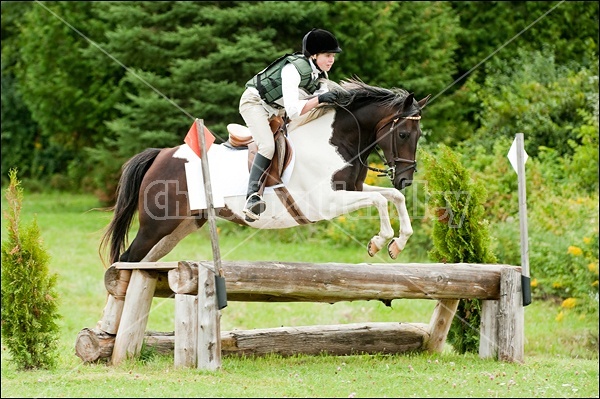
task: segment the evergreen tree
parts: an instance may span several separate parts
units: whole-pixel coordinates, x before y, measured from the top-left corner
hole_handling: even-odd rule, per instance
[[[100,58],[94,56],[101,52],[90,42],[101,38],[106,27],[102,14],[97,11],[97,2],[65,2],[37,3],[25,7],[2,2],[3,26],[6,20],[11,35],[6,42],[3,37],[2,57],[7,56],[11,63],[7,72],[15,75],[19,95],[38,127],[38,135],[24,137],[30,149],[34,149],[34,165],[26,165],[25,172],[31,169],[33,176],[48,179],[55,174],[72,177],[74,187],[81,187],[80,182],[89,176],[92,167],[86,167],[84,148],[93,147],[110,133],[104,122],[116,116],[115,102],[122,97],[116,83],[123,74],[120,67],[105,56]],[[18,13],[20,17],[17,21],[9,17]],[[91,46],[95,52],[85,53]]]
[[[10,169],[20,165],[23,175],[34,178],[39,178],[42,172],[39,167],[35,167],[36,161],[40,159],[35,145],[37,134],[37,125],[32,119],[30,112],[20,96],[18,84],[13,74],[7,71],[3,60],[2,64],[1,91],[1,118],[2,122],[1,145],[1,173],[3,186],[8,184],[8,174]]]
[[[2,242],[1,256],[2,260],[1,279],[1,293],[2,297],[1,316],[3,345],[7,347],[18,369],[50,368],[55,366],[59,327],[56,321],[59,317],[57,300],[58,296],[55,289],[56,275],[48,273],[49,256],[42,243],[36,219],[29,226],[23,227],[21,221],[21,211],[23,195],[15,168],[9,172],[10,183],[6,191],[8,210],[3,213],[7,222],[8,239]]]
[[[469,171],[461,164],[458,156],[447,146],[441,144],[435,154],[424,153],[424,162],[427,166],[426,179],[428,183],[427,190],[429,198],[428,208],[434,217],[432,237],[434,247],[429,253],[430,259],[436,262],[449,263],[476,263],[487,264],[496,262],[496,258],[490,249],[489,225],[485,217],[484,203],[486,198],[485,187],[472,179]],[[481,305],[478,299],[460,300],[460,301],[448,335],[448,342],[460,353],[477,352],[479,348],[479,333],[481,317]]]
[[[316,3],[297,4],[292,2],[110,2],[105,5],[112,26],[120,26],[115,30],[107,33],[107,41],[101,45],[129,68],[126,76],[121,83],[128,94],[128,100],[117,105],[123,116],[107,123],[114,134],[114,139],[109,137],[93,155],[98,165],[104,165],[107,181],[115,181],[106,193],[113,193],[121,164],[130,157],[148,147],[170,147],[180,145],[195,117],[203,119],[206,126],[218,137],[217,142],[223,142],[227,137],[226,124],[243,122],[238,109],[245,83],[255,74],[280,55],[301,50],[302,37],[307,31],[323,22],[326,4]]]

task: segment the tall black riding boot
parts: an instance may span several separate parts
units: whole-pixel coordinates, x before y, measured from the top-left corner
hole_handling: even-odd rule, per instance
[[[252,222],[259,219],[260,215],[266,208],[266,204],[262,197],[258,193],[260,186],[262,176],[270,164],[271,160],[263,156],[258,152],[255,157],[250,171],[248,187],[246,199],[247,199],[243,212],[246,215],[245,220],[248,222]]]

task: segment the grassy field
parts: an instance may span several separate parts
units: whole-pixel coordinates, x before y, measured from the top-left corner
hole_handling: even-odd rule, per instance
[[[420,354],[333,357],[329,356],[309,356],[249,358],[224,357],[222,370],[207,372],[194,369],[174,369],[172,356],[151,356],[114,367],[103,364],[83,364],[73,351],[77,334],[82,328],[93,327],[100,318],[105,304],[104,269],[97,253],[103,227],[110,221],[111,214],[94,208],[98,206],[92,196],[61,194],[25,194],[22,218],[25,223],[36,217],[46,246],[51,256],[51,271],[58,274],[58,289],[60,296],[61,355],[56,370],[21,372],[16,370],[4,345],[2,349],[2,397],[598,397],[598,315],[583,317],[575,313],[565,313],[559,318],[560,307],[556,304],[534,300],[525,310],[525,364],[512,364],[479,359],[477,355],[459,355],[448,346],[443,353],[434,355]],[[390,308],[377,301],[360,301],[329,304],[290,303],[278,304],[231,302],[222,312],[222,330],[378,321],[428,322],[436,302],[425,300],[395,300]],[[370,258],[366,253],[366,246],[351,242],[347,247],[324,246],[309,240],[290,244],[277,243],[276,234],[241,228],[239,233],[219,236],[222,259],[363,263],[392,262],[387,258]],[[212,252],[208,227],[184,239],[164,260],[211,260]],[[147,329],[159,331],[173,331],[173,299],[154,299]],[[6,238],[4,217],[2,223],[2,239]],[[6,206],[3,191],[2,210]]]

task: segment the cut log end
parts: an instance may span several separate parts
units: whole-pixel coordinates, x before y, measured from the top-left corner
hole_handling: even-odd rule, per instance
[[[76,340],[75,349],[75,354],[85,362],[94,362],[100,360],[107,360],[111,356],[114,344],[115,336],[95,328],[94,329],[84,328],[79,333]]]

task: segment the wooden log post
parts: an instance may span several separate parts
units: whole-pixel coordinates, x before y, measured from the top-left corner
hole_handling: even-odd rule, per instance
[[[205,264],[200,264],[198,268],[198,279],[199,283],[198,287],[197,326],[197,340],[198,362],[197,366],[199,369],[216,370],[222,366],[221,357],[220,314],[220,312],[217,308],[217,301],[215,283],[215,272]]]
[[[136,269],[132,271],[131,277],[125,298],[120,324],[116,337],[111,360],[112,365],[118,365],[122,360],[139,356],[141,349],[156,285],[157,277],[157,271]]]
[[[105,272],[105,286],[108,277],[112,283],[111,287],[113,291],[107,289],[108,295],[102,318],[98,324],[98,328],[110,334],[117,334],[123,310],[125,296],[131,276],[131,270],[123,270],[118,273],[114,273],[115,269],[116,268],[112,267]]]
[[[501,291],[498,306],[498,360],[509,362],[517,362],[522,363],[524,359],[524,315],[523,300],[521,284],[521,274],[519,270],[515,268],[504,268],[501,274]]]
[[[481,304],[482,309],[481,311],[480,334],[479,353],[479,357],[483,359],[492,358],[497,360],[498,346],[498,312],[499,300],[483,300]]]
[[[482,313],[480,329],[480,338],[479,357],[484,358],[494,358],[501,361],[522,363],[524,359],[524,315],[521,271],[517,268],[503,268],[501,275],[501,291],[499,300],[490,300],[482,301]]]
[[[425,349],[431,353],[441,353],[443,350],[451,324],[459,304],[459,300],[449,299],[439,300],[437,303],[429,325],[430,339],[425,344]]]
[[[198,327],[197,306],[198,297],[194,295],[179,294],[175,294],[175,326],[174,357],[174,367],[196,367],[197,363]]]

